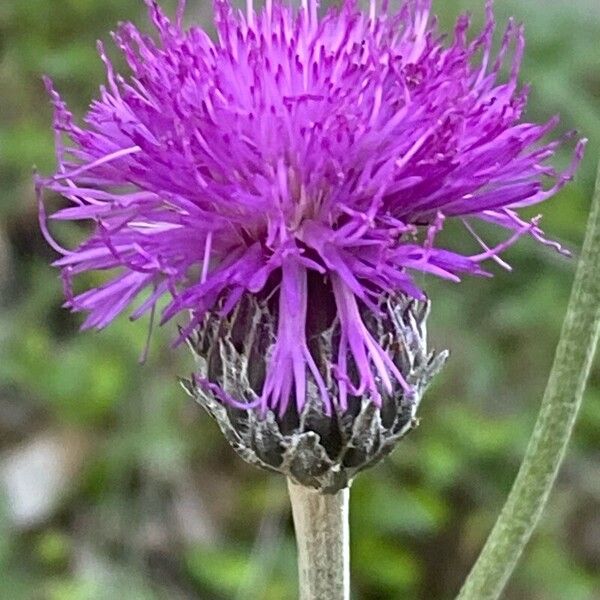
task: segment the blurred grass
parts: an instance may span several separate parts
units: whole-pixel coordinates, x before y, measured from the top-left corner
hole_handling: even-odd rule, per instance
[[[95,51],[95,38],[109,39],[108,30],[119,21],[132,18],[143,24],[141,0],[2,0],[0,16],[0,459],[48,431],[81,436],[87,441],[82,464],[60,504],[46,519],[27,529],[10,523],[7,501],[0,496],[0,598],[66,600],[182,598],[279,600],[295,597],[294,547],[283,482],[245,466],[229,449],[214,425],[195,408],[179,388],[175,378],[193,369],[186,350],[169,351],[173,330],[156,330],[148,363],[136,362],[145,342],[146,324],[121,320],[105,332],[76,334],[80,318],[61,310],[62,296],[58,277],[47,265],[54,257],[39,235],[31,181],[32,166],[49,173],[53,165],[51,112],[39,77],[48,72],[78,115],[82,113],[104,75]],[[525,240],[506,255],[515,272],[496,270],[493,281],[467,280],[459,286],[430,280],[425,283],[434,302],[429,332],[434,346],[451,348],[451,360],[422,405],[422,424],[384,464],[356,479],[352,501],[353,586],[357,600],[390,600],[402,597],[444,600],[455,594],[509,489],[533,423],[553,355],[573,274],[573,263]],[[576,251],[581,241],[600,144],[600,7],[595,0],[574,0],[569,3],[506,0],[496,4],[499,22],[512,15],[526,23],[529,38],[522,79],[533,84],[529,118],[543,120],[559,111],[564,131],[575,127],[591,141],[577,180],[545,207],[544,229]],[[594,600],[600,587],[600,458],[597,442],[600,425],[600,373],[596,367],[575,439],[549,510],[505,596],[510,600]],[[482,0],[438,1],[433,3],[446,30],[460,10],[471,9],[476,23],[482,20]],[[264,515],[281,515],[264,543],[273,552],[266,568],[255,544]],[[206,5],[190,0],[190,12],[206,14]]]

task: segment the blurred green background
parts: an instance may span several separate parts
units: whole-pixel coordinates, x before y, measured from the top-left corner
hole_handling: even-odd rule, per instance
[[[147,331],[146,323],[131,324],[124,317],[103,333],[77,333],[81,318],[61,310],[62,294],[57,272],[48,265],[55,256],[40,237],[31,178],[32,166],[47,174],[54,166],[50,106],[39,78],[46,72],[80,116],[104,77],[94,40],[109,40],[109,30],[121,19],[144,23],[142,0],[1,0],[0,5],[0,598],[65,600],[144,599],[286,600],[296,597],[295,549],[284,480],[250,468],[234,455],[213,423],[185,395],[175,379],[194,368],[186,349],[169,350],[173,329],[156,330],[147,364],[138,364]],[[452,358],[421,406],[422,425],[384,463],[357,479],[351,497],[353,598],[364,600],[393,599],[443,600],[453,598],[478,551],[510,487],[532,427],[551,362],[576,264],[526,240],[506,254],[515,269],[511,275],[493,266],[494,280],[466,280],[461,286],[425,280],[433,302],[429,337],[436,348],[450,347]],[[526,23],[529,42],[522,77],[534,85],[528,117],[543,120],[560,111],[563,131],[576,126],[591,141],[577,180],[544,207],[546,231],[576,251],[581,242],[600,143],[600,5],[597,0],[509,0],[496,2],[500,22],[512,15]],[[600,598],[600,373],[595,367],[577,431],[549,508],[504,597],[510,600],[590,600]],[[446,30],[460,10],[470,9],[481,24],[484,0],[437,1],[434,5]],[[210,3],[189,0],[191,16],[209,22]]]

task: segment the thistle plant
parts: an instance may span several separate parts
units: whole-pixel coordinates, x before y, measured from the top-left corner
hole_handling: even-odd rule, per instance
[[[575,142],[571,164],[561,172],[550,164],[558,146],[573,135],[547,140],[558,119],[541,124],[522,121],[528,90],[517,82],[524,48],[523,27],[510,21],[495,53],[493,3],[487,2],[484,30],[471,35],[468,16],[459,17],[451,40],[438,33],[429,0],[408,0],[397,9],[373,0],[365,12],[352,0],[322,11],[315,0],[305,0],[298,7],[276,0],[237,11],[227,0],[214,0],[215,37],[196,25],[184,26],[185,2],[180,2],[175,18],[171,20],[154,0],[146,0],[155,35],[142,34],[132,23],[122,24],[112,36],[130,68],[128,75],[117,74],[102,44],[98,44],[108,80],[79,126],[48,78],[45,83],[55,109],[57,172],[37,179],[42,230],[58,253],[67,307],[87,315],[82,328],[103,328],[138,301],[130,313],[133,320],[161,309],[161,323],[177,318],[181,325],[175,345],[186,341],[196,357],[197,370],[183,385],[216,420],[231,445],[246,461],[287,476],[297,530],[302,598],[336,599],[348,596],[347,491],[356,473],[382,459],[417,422],[417,409],[425,388],[442,366],[447,354],[428,349],[425,330],[430,301],[414,276],[425,273],[455,283],[464,275],[489,276],[492,263],[510,269],[499,255],[524,235],[560,252],[567,252],[543,234],[539,217],[527,220],[519,211],[553,197],[572,177],[583,154],[585,140]],[[53,220],[91,222],[94,230],[74,249],[65,249],[50,233],[43,203],[44,189],[65,197],[70,204],[50,215]],[[473,247],[467,254],[437,241],[446,220],[456,220]],[[74,277],[90,271],[107,271],[106,283],[77,295],[72,291]],[[481,223],[495,225],[503,235],[500,242],[488,243],[477,230]]]

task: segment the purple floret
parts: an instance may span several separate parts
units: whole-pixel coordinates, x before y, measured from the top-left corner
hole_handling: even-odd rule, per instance
[[[98,48],[107,70],[107,83],[79,126],[48,79],[46,84],[54,105],[58,168],[55,176],[37,179],[39,194],[45,189],[64,196],[71,204],[49,216],[54,220],[95,222],[95,230],[74,250],[63,249],[49,234],[42,202],[41,225],[51,245],[63,255],[55,264],[61,268],[69,308],[87,313],[83,328],[103,328],[140,297],[132,318],[151,312],[162,298],[168,298],[161,320],[191,314],[180,339],[194,332],[209,309],[229,313],[246,293],[277,302],[278,323],[263,389],[255,405],[284,413],[292,396],[300,409],[305,401],[308,373],[317,386],[325,411],[346,409],[348,394],[369,397],[378,405],[396,382],[410,390],[394,363],[360,317],[365,307],[377,312],[382,298],[400,294],[425,298],[413,278],[419,271],[457,282],[462,274],[488,275],[481,263],[497,256],[524,234],[561,249],[544,237],[536,218],[528,222],[517,211],[550,198],[572,177],[584,151],[585,139],[577,143],[569,169],[557,173],[549,163],[561,141],[543,142],[558,120],[542,124],[520,122],[528,93],[517,82],[524,45],[523,28],[510,21],[498,52],[492,56],[494,18],[488,1],[484,31],[468,40],[469,18],[459,17],[452,41],[446,43],[430,16],[430,0],[407,0],[397,12],[373,0],[367,13],[351,0],[320,14],[316,0],[304,0],[299,8],[270,0],[259,10],[236,11],[227,0],[215,0],[215,41],[199,26],[183,28],[184,2],[180,2],[176,20],[171,22],[154,1],[146,0],[157,39],[125,22],[113,36],[132,72],[126,77],[116,73],[101,44]],[[326,374],[315,362],[306,332],[307,308],[319,302],[307,297],[309,272],[318,272],[330,285],[341,326],[336,361]],[[436,235],[447,218],[461,219],[477,250],[470,256],[436,246]],[[78,273],[112,270],[106,284],[74,296],[70,282]],[[492,222],[507,232],[507,240],[490,249],[474,230],[476,221]],[[339,393],[332,398],[325,381],[334,377]]]

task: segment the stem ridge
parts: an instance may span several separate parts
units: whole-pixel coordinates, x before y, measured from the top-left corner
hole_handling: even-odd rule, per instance
[[[288,486],[295,528],[298,553],[299,595],[300,600],[350,600],[349,542],[349,488],[344,488],[332,494],[325,494],[310,488],[296,484],[288,479]]]

